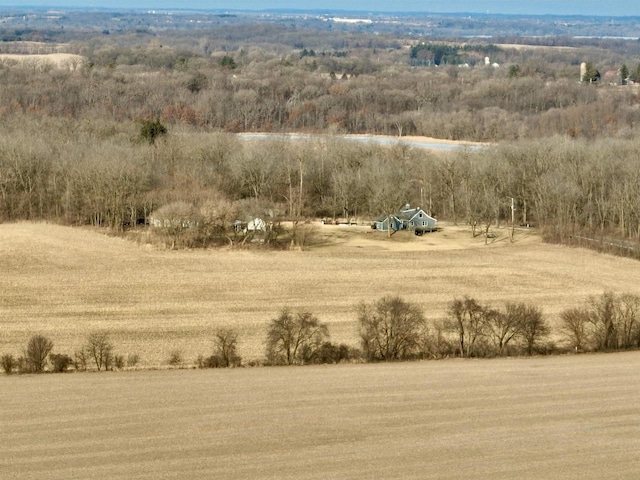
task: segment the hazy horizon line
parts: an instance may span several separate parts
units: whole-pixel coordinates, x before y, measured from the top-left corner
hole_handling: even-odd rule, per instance
[[[592,18],[640,18],[640,14],[632,14],[628,15],[616,14],[586,13],[523,13],[492,11],[488,10],[483,12],[462,10],[458,11],[414,10],[396,10],[375,8],[371,9],[354,8],[324,7],[301,8],[293,7],[269,7],[263,8],[235,7],[173,6],[150,7],[144,6],[109,6],[89,5],[85,4],[81,5],[44,4],[40,5],[0,5],[0,10],[19,9],[27,9],[42,10],[51,9],[100,11],[140,11],[147,12],[151,11],[166,12],[217,12],[250,13],[291,13],[302,14],[306,13],[319,14],[351,14],[374,15],[382,14],[391,15],[447,15],[462,16],[466,15],[485,16],[532,17]]]

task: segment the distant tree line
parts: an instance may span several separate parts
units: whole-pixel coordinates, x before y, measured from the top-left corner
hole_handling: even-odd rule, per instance
[[[627,136],[629,127],[639,122],[638,92],[631,88],[619,90],[608,83],[621,85],[640,81],[640,52],[625,55],[623,47],[608,51],[588,47],[572,50],[525,50],[478,42],[405,42],[385,38],[380,45],[370,45],[372,38],[341,36],[342,41],[331,47],[332,35],[315,32],[316,44],[326,47],[311,56],[303,37],[297,49],[282,31],[255,27],[256,43],[273,34],[283,44],[261,44],[248,48],[229,41],[237,32],[197,41],[191,37],[164,38],[143,34],[90,38],[70,48],[88,59],[84,64],[68,64],[64,70],[39,62],[0,61],[0,115],[5,118],[19,115],[73,119],[79,122],[99,118],[118,121],[161,120],[164,124],[186,126],[203,130],[284,132],[293,131],[419,135],[458,140],[494,141],[545,137],[556,134],[590,138]],[[627,69],[628,75],[604,82],[580,82],[580,64],[585,60],[593,67],[591,73]],[[499,69],[484,65],[484,56],[499,64]],[[441,65],[437,68],[416,68],[411,65]],[[464,63],[474,68],[459,68]]]
[[[429,66],[433,65],[437,66],[450,64],[455,66],[462,65],[469,66],[484,62],[484,56],[499,53],[500,49],[496,45],[490,44],[472,44],[456,45],[441,43],[429,43],[423,42],[411,47],[410,52],[411,65],[418,66],[418,65]]]
[[[199,45],[221,41],[226,47],[236,47],[244,41],[252,44],[300,46],[307,45],[315,47],[328,41],[353,45],[406,37],[409,30],[412,37],[455,38],[462,42],[473,37],[489,36],[500,39],[500,43],[518,43],[524,35],[537,45],[598,46],[605,48],[626,43],[622,37],[636,38],[637,30],[637,16],[617,17],[613,23],[607,17],[589,17],[587,21],[558,22],[556,17],[543,18],[539,16],[513,15],[482,15],[438,14],[411,12],[395,15],[396,21],[390,22],[385,14],[367,14],[375,21],[371,24],[335,22],[322,15],[291,15],[291,12],[272,13],[268,16],[239,11],[233,13],[209,11],[172,11],[168,22],[166,14],[157,12],[108,9],[99,11],[86,9],[61,9],[59,17],[53,17],[41,9],[29,7],[5,7],[1,40],[39,41],[54,37],[61,42],[96,41],[96,32],[107,38],[111,36],[126,36],[130,42],[146,43],[150,39],[159,38],[165,45],[180,42],[183,48],[193,47],[195,38]]]
[[[547,238],[638,256],[640,229],[636,127],[640,118],[638,89],[626,83],[640,82],[640,52],[635,41],[538,39],[534,43],[555,46],[572,44],[573,49],[523,49],[458,39],[432,41],[346,32],[299,31],[276,25],[252,25],[245,30],[215,24],[208,36],[196,39],[189,29],[161,33],[131,24],[117,35],[76,30],[64,33],[71,51],[84,55],[88,62],[65,69],[8,60],[0,61],[0,221],[43,219],[74,225],[96,225],[122,231],[157,220],[148,238],[176,248],[249,242],[230,227],[237,218],[262,217],[272,226],[261,243],[275,247],[304,241],[309,235],[303,219],[320,217],[369,219],[409,202],[438,217],[485,230],[511,220],[513,202],[516,224],[541,226]],[[463,151],[440,157],[403,146],[388,148],[352,145],[332,139],[291,144],[284,141],[240,142],[228,133],[245,131],[340,133],[376,133],[504,142],[479,152]],[[456,66],[412,67],[410,59],[466,55],[482,65],[469,69]],[[585,60],[593,72],[617,71],[614,81],[580,82],[580,64]],[[296,232],[284,232],[279,223],[282,218],[296,222]],[[501,67],[483,65],[486,54]],[[34,41],[34,30],[17,32]],[[133,20],[120,14],[123,25]]]
[[[470,226],[474,236],[501,225],[519,225],[539,227],[548,240],[579,244],[637,257],[640,238],[640,169],[637,139],[588,141],[551,136],[543,142],[523,141],[475,150],[461,149],[444,155],[399,145],[390,147],[344,141],[330,136],[315,140],[242,140],[226,133],[204,133],[173,128],[149,141],[143,125],[98,120],[82,122],[20,116],[22,122],[1,120],[4,134],[0,139],[0,221],[47,220],[72,225],[96,225],[126,232],[148,224],[147,237],[177,248],[240,244],[247,239],[233,225],[234,220],[261,217],[270,225],[264,239],[266,246],[304,242],[313,231],[303,222],[308,218],[353,219],[364,221],[384,213],[392,213],[406,203],[421,207],[435,217]],[[279,225],[282,220],[293,221],[297,229],[284,231]]]
[[[296,365],[394,361],[456,357],[494,357],[519,355],[550,354],[561,352],[616,351],[640,348],[640,295],[606,293],[590,297],[584,306],[568,308],[560,312],[557,332],[553,331],[539,306],[523,302],[506,302],[502,308],[485,305],[470,297],[456,298],[450,302],[446,318],[427,322],[421,308],[396,296],[386,296],[369,304],[363,303],[357,308],[358,348],[330,342],[329,327],[306,309],[295,312],[285,308],[269,322],[266,333],[264,361],[252,361],[247,365]],[[114,345],[105,331],[89,333],[84,345],[72,356],[53,352],[54,343],[41,334],[31,336],[23,354],[17,358],[10,354],[0,355],[0,364],[6,374],[21,373],[66,372],[70,367],[79,372],[89,369],[100,371],[118,370],[139,366],[140,356],[130,353],[127,358],[114,352]],[[179,350],[173,350],[167,362],[170,367],[226,368],[243,366],[242,359],[237,353],[239,334],[235,329],[222,328],[215,331],[211,356],[200,355],[193,363],[186,362]]]

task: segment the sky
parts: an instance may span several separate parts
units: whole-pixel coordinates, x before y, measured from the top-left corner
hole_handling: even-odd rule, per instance
[[[391,12],[485,13],[539,15],[589,15],[612,16],[640,16],[640,1],[636,0],[391,0],[221,0],[40,0],[1,0],[0,5],[6,4],[11,6],[94,7],[118,9],[127,8],[158,9],[224,9],[247,10],[282,9],[314,10],[323,9],[334,11],[346,10],[372,12]]]

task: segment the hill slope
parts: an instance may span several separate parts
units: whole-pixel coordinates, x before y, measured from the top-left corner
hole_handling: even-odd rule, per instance
[[[212,331],[219,326],[237,327],[241,332],[239,351],[246,360],[262,357],[266,324],[283,306],[308,309],[329,324],[333,341],[357,344],[355,306],[393,293],[424,307],[427,318],[436,319],[446,316],[447,303],[466,294],[496,306],[507,300],[532,302],[540,305],[553,323],[561,309],[579,305],[588,296],[607,291],[640,293],[640,270],[636,261],[583,250],[542,244],[536,235],[519,231],[513,244],[503,235],[487,246],[481,237],[473,238],[465,228],[446,225],[443,231],[419,237],[399,234],[388,239],[384,233],[360,227],[319,226],[324,243],[307,251],[161,251],[89,230],[44,224],[19,223],[0,226],[0,353],[20,353],[30,335],[38,331],[52,337],[56,351],[72,353],[79,348],[88,332],[99,329],[109,331],[120,354],[138,353],[147,366],[166,362],[172,349],[180,349],[188,362],[212,349]]]

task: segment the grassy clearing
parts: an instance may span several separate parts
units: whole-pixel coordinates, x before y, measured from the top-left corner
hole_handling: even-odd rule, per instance
[[[29,64],[35,66],[49,64],[55,68],[73,68],[74,69],[85,62],[85,58],[79,55],[64,53],[54,53],[50,54],[0,54],[0,62],[5,61],[14,61],[20,63]]]
[[[609,478],[633,479],[640,469],[640,429],[636,428],[640,407],[631,400],[639,396],[640,352],[617,354],[543,357],[530,359],[458,360],[406,363],[219,370],[149,371],[118,373],[0,377],[2,441],[0,468],[3,478],[92,479],[134,478],[139,479],[197,478],[262,479],[392,478],[589,479]]]
[[[397,234],[390,238],[364,227],[319,226],[319,245],[305,252],[217,251],[166,251],[138,245],[123,239],[105,236],[96,231],[43,224],[20,223],[0,225],[0,353],[19,354],[31,335],[39,332],[54,340],[54,351],[73,354],[91,330],[108,330],[119,354],[139,353],[144,367],[167,363],[171,351],[179,349],[187,362],[191,362],[200,354],[211,354],[213,330],[221,325],[240,329],[239,353],[246,361],[263,357],[266,324],[284,306],[308,309],[329,325],[333,341],[356,344],[356,307],[359,302],[374,300],[385,294],[397,294],[424,307],[428,319],[445,317],[447,305],[455,296],[469,295],[496,306],[507,300],[528,301],[540,304],[552,323],[563,308],[579,305],[589,295],[600,294],[605,290],[640,294],[640,270],[636,261],[604,255],[585,250],[543,244],[535,234],[519,230],[512,245],[503,232],[487,246],[482,237],[472,238],[468,229],[448,225],[440,232],[419,237]]]

